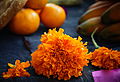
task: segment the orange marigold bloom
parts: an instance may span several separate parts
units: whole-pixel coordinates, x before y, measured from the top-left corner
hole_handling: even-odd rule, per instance
[[[92,55],[91,61],[92,59],[91,63],[92,61],[92,65],[102,67],[100,68],[110,69],[108,70],[119,68],[120,66],[120,52],[116,50],[112,50],[105,47],[101,47],[97,49],[93,52],[89,54]]]
[[[70,36],[63,33],[64,31],[64,30],[60,28],[58,32],[54,29],[52,30],[50,29],[48,33],[44,33],[41,38],[41,42],[43,42],[39,45],[37,50],[31,54],[32,58],[31,64],[35,70],[35,71],[38,75],[42,75],[41,74],[50,78],[50,76],[53,76],[55,79],[57,76],[60,81],[62,79],[67,80],[71,78],[71,76],[73,76],[77,77],[82,75],[81,71],[82,71],[84,66],[87,66],[87,63],[90,61],[86,60],[90,58],[90,57],[88,54],[87,56],[88,50],[86,47],[87,44],[82,42],[82,38],[80,37],[78,37],[78,39],[70,37]]]
[[[16,60],[15,63],[15,65],[8,63],[8,66],[12,68],[8,69],[8,72],[3,72],[3,78],[8,79],[8,78],[19,77],[25,77],[23,76],[29,77],[31,75],[23,68],[26,68],[30,66],[30,65],[29,61],[20,63],[20,60]]]

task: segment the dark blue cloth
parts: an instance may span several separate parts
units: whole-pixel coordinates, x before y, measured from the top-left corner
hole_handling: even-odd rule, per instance
[[[9,79],[6,80],[1,77],[3,72],[7,71],[7,63],[9,62],[14,64],[15,60],[18,59],[22,61],[32,60],[31,59],[30,52],[26,49],[24,44],[23,37],[24,37],[24,39],[29,41],[31,45],[30,46],[32,53],[35,49],[36,50],[38,44],[40,44],[40,35],[49,30],[46,28],[41,24],[40,28],[37,32],[33,34],[28,36],[21,36],[13,34],[6,28],[1,31],[0,32],[0,82],[57,82],[60,80],[54,79],[48,79],[48,78],[41,75],[39,76],[35,74],[34,69],[30,67],[28,71],[30,72],[31,76],[32,77],[24,77]],[[86,1],[79,6],[64,7],[67,9],[67,18],[63,26],[62,27],[65,31],[65,33],[75,38],[79,36],[78,35],[76,32],[76,27],[78,23],[78,21],[81,15],[83,14],[90,4],[94,3],[89,1],[91,0],[84,0]],[[88,67],[84,67],[83,74],[81,77],[75,78],[73,77],[69,80],[66,82],[93,82],[93,78],[91,74],[91,72],[98,69],[90,65]],[[81,36],[82,37],[84,42],[88,41],[88,47],[90,51],[93,51],[95,48],[91,41],[89,37],[85,37]],[[109,47],[110,48],[116,49],[120,50],[120,44],[102,44],[100,41],[100,45]],[[57,22],[57,19],[56,20]]]

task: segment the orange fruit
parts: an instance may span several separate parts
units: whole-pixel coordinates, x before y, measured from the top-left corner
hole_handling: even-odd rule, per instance
[[[59,6],[52,3],[47,3],[49,4],[46,4],[43,10],[42,10],[40,15],[41,21],[44,25],[50,28],[59,27],[63,24],[66,18],[66,14],[63,8]]]
[[[33,10],[40,15],[41,11],[41,9],[35,9],[37,10]]]
[[[40,9],[44,7],[48,1],[49,0],[28,0],[26,4],[26,8],[27,7],[34,9]]]
[[[17,13],[12,19],[9,24],[10,26],[11,31],[17,34],[26,35],[34,33],[36,31],[37,31],[38,28],[40,24],[40,20],[39,16],[34,10],[30,9],[23,9]]]

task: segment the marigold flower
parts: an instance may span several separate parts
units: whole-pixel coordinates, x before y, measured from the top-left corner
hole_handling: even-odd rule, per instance
[[[20,60],[16,60],[15,63],[15,65],[8,63],[8,66],[12,68],[8,69],[8,72],[3,72],[3,78],[8,79],[8,78],[19,77],[25,77],[23,76],[29,77],[31,75],[23,68],[26,68],[30,66],[30,65],[29,61],[20,63]]]
[[[110,69],[108,70],[115,69],[116,69],[120,67],[120,52],[116,50],[112,50],[105,47],[101,47],[95,50],[95,51],[90,53],[91,56],[92,54],[91,61],[92,59],[91,63],[92,61],[92,65],[102,67],[100,68]]]
[[[37,50],[31,54],[32,58],[31,64],[35,70],[35,71],[38,75],[42,75],[41,74],[50,78],[50,76],[53,76],[53,78],[57,78],[56,77],[60,80],[62,79],[67,80],[71,78],[71,76],[73,76],[77,77],[82,75],[81,71],[82,71],[84,66],[87,66],[87,63],[90,61],[86,60],[90,58],[90,57],[88,54],[87,56],[88,50],[86,47],[87,44],[82,42],[82,38],[80,37],[78,37],[78,39],[73,38],[68,35],[64,34],[64,30],[60,28],[58,32],[57,33],[56,29],[51,30],[50,29],[48,33],[44,33],[41,38],[41,42],[43,42],[39,45]]]

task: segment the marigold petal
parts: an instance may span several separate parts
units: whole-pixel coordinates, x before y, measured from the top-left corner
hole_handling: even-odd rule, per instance
[[[25,62],[22,62],[21,65],[23,68],[26,68],[30,66],[30,65],[29,61]]]
[[[110,69],[108,70],[115,69],[116,69],[120,67],[120,51],[114,50],[109,49],[105,47],[101,47],[95,50],[95,51],[90,53],[91,56],[92,54],[91,61],[92,59],[91,63],[92,61],[92,65],[97,66],[99,66],[101,68]]]
[[[14,67],[16,66],[10,63],[8,63],[8,66],[12,68],[16,68]]]
[[[84,66],[87,66],[88,62],[89,64],[88,58],[89,60],[91,56],[87,55],[88,51],[87,47],[84,45],[87,45],[87,43],[83,43],[81,40],[83,39],[80,37],[78,37],[78,39],[73,38],[68,35],[67,35],[63,33],[64,31],[61,27],[57,32],[56,29],[51,30],[51,29],[46,33],[43,34],[40,40],[42,43],[39,45],[37,50],[31,54],[32,58],[31,63],[35,71],[38,75],[42,75],[41,74],[49,78],[51,76],[53,76],[55,79],[56,77],[60,80],[62,79],[67,80],[71,78],[73,76],[77,77],[82,75],[82,73],[81,72]]]
[[[8,78],[19,77],[25,77],[23,76],[29,77],[31,75],[23,68],[25,68],[30,66],[29,61],[20,63],[20,60],[16,60],[15,63],[15,65],[8,63],[9,66],[13,68],[8,69],[8,72],[3,72],[3,78],[8,79]]]
[[[15,63],[16,66],[20,65],[20,60],[16,60]]]

